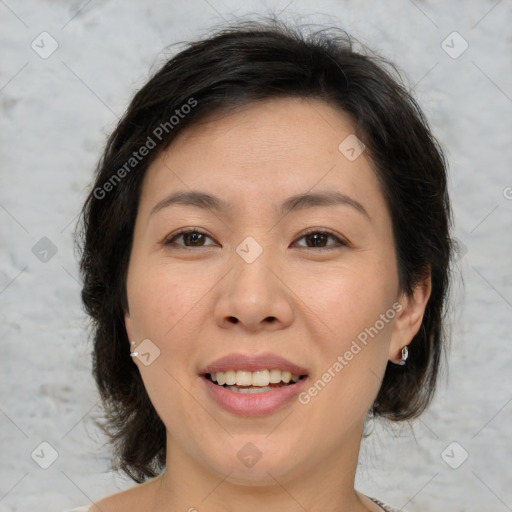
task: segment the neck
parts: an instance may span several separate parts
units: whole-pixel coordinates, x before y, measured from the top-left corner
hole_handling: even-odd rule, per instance
[[[204,460],[198,460],[182,450],[180,445],[173,441],[169,433],[167,447],[167,469],[152,483],[155,512],[169,512],[179,510],[191,512],[304,512],[355,512],[372,510],[368,500],[355,491],[354,482],[362,430],[361,424],[340,446],[323,456],[312,449],[306,463],[293,464],[291,470],[281,473],[278,466],[274,466],[264,457],[248,472],[237,473],[240,462],[234,458],[232,467],[223,472],[209,468]]]

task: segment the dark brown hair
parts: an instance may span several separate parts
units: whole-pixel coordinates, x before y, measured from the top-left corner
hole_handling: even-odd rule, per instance
[[[96,171],[95,183],[82,209],[77,239],[81,254],[80,268],[83,281],[82,300],[93,322],[93,370],[106,414],[105,430],[114,444],[117,466],[138,483],[155,476],[165,467],[166,430],[149,399],[138,369],[129,356],[129,343],[124,324],[124,313],[127,309],[126,278],[141,187],[147,168],[181,131],[213,112],[220,112],[256,101],[282,97],[316,98],[347,114],[352,121],[357,137],[364,142],[391,213],[400,284],[403,291],[410,294],[421,277],[431,271],[432,289],[420,330],[411,343],[410,357],[404,367],[389,363],[379,392],[370,414],[398,421],[417,417],[432,399],[446,337],[444,327],[452,244],[450,237],[451,213],[447,191],[446,162],[419,106],[407,90],[394,66],[361,45],[339,28],[325,28],[315,32],[291,26],[271,17],[261,21],[247,20],[222,27],[200,40],[191,43],[164,64],[136,94],[109,139]]]

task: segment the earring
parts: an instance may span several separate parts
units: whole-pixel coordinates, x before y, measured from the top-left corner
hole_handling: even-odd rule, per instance
[[[138,352],[131,352],[130,355],[131,357],[135,357],[138,356]],[[130,342],[132,346],[136,345],[136,341],[132,341]]]
[[[401,357],[400,361],[396,364],[398,364],[402,366],[406,364],[406,360],[408,359],[409,354],[407,345],[406,345],[402,348],[401,353]]]

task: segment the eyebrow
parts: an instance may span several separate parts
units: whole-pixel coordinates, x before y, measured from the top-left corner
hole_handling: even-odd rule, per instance
[[[350,206],[371,220],[371,218],[367,211],[361,203],[347,195],[336,191],[328,191],[324,192],[299,194],[292,196],[283,201],[280,206],[276,209],[276,213],[283,216],[293,211],[297,211],[315,207],[342,206]],[[150,216],[167,207],[175,205],[190,206],[222,212],[229,213],[233,213],[233,206],[224,200],[210,194],[199,191],[179,191],[170,195],[159,202],[151,209]]]

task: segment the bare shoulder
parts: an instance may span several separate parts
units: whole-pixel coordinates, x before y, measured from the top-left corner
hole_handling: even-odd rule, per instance
[[[90,506],[90,512],[126,512],[126,510],[130,510],[134,512],[146,510],[153,500],[155,495],[154,490],[159,480],[158,477],[141,484],[138,484],[130,488],[107,496],[97,501]]]

